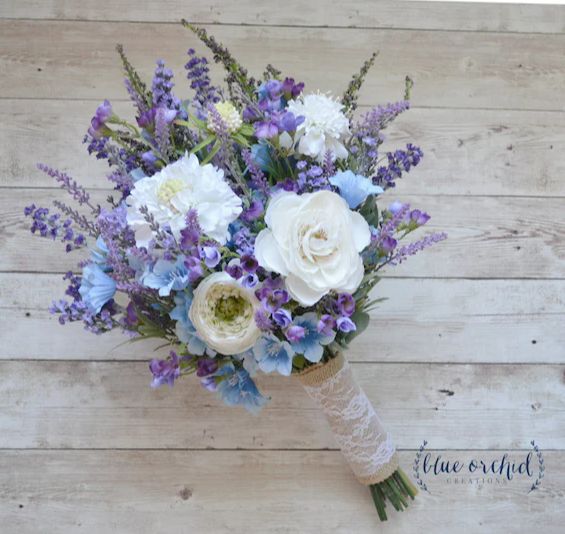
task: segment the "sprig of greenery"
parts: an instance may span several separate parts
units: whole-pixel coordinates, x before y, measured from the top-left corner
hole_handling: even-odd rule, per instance
[[[124,70],[132,87],[143,99],[148,108],[151,108],[152,104],[152,94],[147,88],[145,83],[141,79],[139,75],[125,54],[124,49],[122,44],[117,44],[116,49],[121,59]]]
[[[221,63],[228,74],[226,78],[231,94],[235,94],[231,88],[232,84],[236,84],[242,89],[244,93],[250,96],[254,94],[257,84],[254,78],[250,77],[247,70],[236,60],[225,46],[220,43],[212,36],[208,35],[205,29],[196,26],[183,19],[182,22],[183,26],[190,30],[210,49],[213,54],[214,62]]]
[[[359,91],[363,84],[366,76],[368,72],[373,65],[378,54],[378,50],[372,54],[370,58],[364,62],[359,72],[353,76],[345,92],[342,97],[342,103],[344,106],[344,111],[350,118],[357,107],[357,103]]]

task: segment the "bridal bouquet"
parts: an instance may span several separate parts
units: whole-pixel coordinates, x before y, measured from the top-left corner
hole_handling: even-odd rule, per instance
[[[171,348],[168,358],[151,360],[152,386],[171,385],[184,375],[196,374],[204,388],[215,392],[227,405],[240,405],[255,413],[268,401],[252,379],[257,372],[295,375],[326,415],[338,443],[358,479],[369,487],[380,518],[386,519],[385,502],[402,511],[417,491],[398,465],[394,446],[368,399],[355,380],[343,354],[349,343],[369,325],[369,312],[380,301],[371,294],[383,267],[395,265],[446,236],[435,233],[404,245],[402,240],[429,221],[429,215],[400,201],[378,206],[378,197],[421,160],[422,150],[411,144],[394,152],[380,153],[385,128],[408,107],[411,82],[407,79],[404,100],[356,114],[358,92],[376,54],[366,61],[339,99],[320,92],[305,92],[304,86],[268,64],[261,80],[253,79],[226,48],[203,30],[184,22],[212,52],[214,60],[227,70],[224,87],[212,85],[207,60],[189,49],[186,73],[193,94],[189,100],[180,100],[173,91],[173,73],[159,60],[150,88],[144,83],[119,46],[127,90],[136,108],[135,124],[118,117],[107,100],[98,107],[85,138],[89,153],[108,162],[115,192],[102,207],[71,176],[40,164],[75,200],[76,208],[56,200],[54,211],[33,205],[26,208],[33,233],[64,243],[67,252],[88,247],[76,273],[66,273],[68,299],[55,301],[51,309],[61,324],[82,320],[89,331],[99,334],[118,327],[135,339],[160,338]]]

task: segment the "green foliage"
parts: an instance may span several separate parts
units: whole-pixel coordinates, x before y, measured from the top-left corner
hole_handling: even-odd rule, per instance
[[[359,91],[363,84],[366,76],[368,72],[373,65],[378,54],[378,52],[374,52],[369,59],[364,62],[359,72],[353,76],[345,92],[342,97],[342,104],[344,105],[344,109],[347,115],[351,116],[357,107],[357,103]]]

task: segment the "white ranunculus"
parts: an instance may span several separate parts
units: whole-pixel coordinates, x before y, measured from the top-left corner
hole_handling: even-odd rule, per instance
[[[134,231],[137,245],[147,247],[154,236],[150,226],[140,211],[141,206],[146,206],[160,226],[169,226],[174,236],[179,240],[181,230],[186,227],[186,215],[190,209],[196,210],[200,226],[206,235],[224,244],[229,236],[228,225],[238,217],[242,210],[241,200],[231,189],[224,179],[224,172],[211,164],[201,165],[195,155],[186,155],[173,163],[168,165],[152,176],[139,179],[125,202],[128,206],[127,221]]]
[[[348,154],[343,142],[349,133],[349,121],[343,112],[343,105],[337,101],[323,94],[307,94],[288,103],[288,110],[296,116],[304,116],[304,121],[298,126],[294,141],[298,141],[298,152],[322,162],[327,152],[331,151],[333,159],[347,158]]]
[[[216,272],[204,279],[195,290],[189,313],[189,317],[199,337],[211,348],[224,355],[240,354],[251,348],[260,336],[261,332],[255,323],[254,314],[261,306],[252,289],[245,288],[228,274],[224,272]]]
[[[268,228],[260,231],[255,243],[255,254],[260,266],[284,276],[287,289],[294,299],[306,306],[313,305],[331,290],[352,293],[359,287],[365,272],[360,252],[370,243],[370,231],[368,223],[360,214],[349,209],[344,199],[334,192],[324,190],[300,195],[290,192],[283,192],[272,198],[266,210],[265,218]]]

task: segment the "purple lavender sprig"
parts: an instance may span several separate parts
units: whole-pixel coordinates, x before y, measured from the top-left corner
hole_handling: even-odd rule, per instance
[[[206,111],[209,104],[213,104],[220,101],[221,97],[221,91],[212,84],[209,74],[208,60],[204,57],[197,56],[195,50],[191,48],[188,51],[189,59],[185,66],[187,73],[187,77],[190,82],[190,86],[195,92],[194,102],[198,117],[203,121],[206,117]]]
[[[389,263],[392,265],[396,265],[401,263],[408,258],[407,257],[415,254],[447,238],[447,234],[443,232],[439,232],[428,235],[417,241],[398,248],[395,254],[390,258]]]

